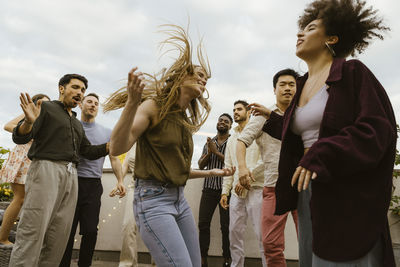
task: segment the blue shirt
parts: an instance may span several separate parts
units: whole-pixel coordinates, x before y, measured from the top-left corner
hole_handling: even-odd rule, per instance
[[[81,121],[84,130],[87,137],[91,144],[95,145],[109,142],[111,134],[111,129],[106,128],[96,123],[89,123]],[[105,156],[95,160],[90,160],[85,158],[81,156],[79,162],[78,169],[77,167],[79,177],[96,178],[102,178],[102,172]]]

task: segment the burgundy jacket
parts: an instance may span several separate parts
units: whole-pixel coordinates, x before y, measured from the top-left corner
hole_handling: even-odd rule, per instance
[[[290,123],[308,74],[298,79],[296,95],[282,118],[274,112],[262,129],[271,135],[282,140],[279,167],[279,176],[276,186],[276,214],[281,214],[297,208],[297,188],[290,185],[293,173],[299,165],[317,173],[317,178],[312,182],[311,208],[313,236],[313,252],[324,259],[335,261],[351,261],[362,257],[371,250],[379,238],[383,238],[385,266],[395,266],[387,218],[388,209],[391,197],[392,181],[397,134],[395,118],[390,101],[383,87],[368,68],[358,60],[348,60],[339,58],[334,60],[327,81],[329,95],[320,128],[319,138],[303,157],[303,145],[301,137],[293,133],[290,128]]]

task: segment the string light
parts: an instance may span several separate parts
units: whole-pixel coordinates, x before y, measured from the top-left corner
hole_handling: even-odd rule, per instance
[[[126,187],[130,188],[128,190],[132,188],[133,190],[134,186],[133,184],[130,184]],[[106,219],[102,219],[100,220],[102,223],[106,223],[107,221]],[[115,206],[113,206],[112,209],[113,211],[117,210],[117,206],[119,205]],[[120,204],[122,203],[122,200],[120,199],[118,199],[118,204]],[[108,217],[112,217],[112,213],[108,213]],[[99,230],[100,229],[100,225],[97,225],[97,229]],[[74,239],[74,242],[77,242],[77,239]],[[127,193],[128,195],[128,192]],[[15,223],[16,225],[16,222]]]
[[[112,217],[113,215],[113,213],[112,212],[115,211],[117,210],[119,205],[115,206],[112,207],[112,211],[111,213],[109,213],[108,212],[107,217]],[[106,219],[102,219],[100,220],[102,223],[106,223],[107,221]],[[121,204],[122,202],[122,200],[120,199],[118,199],[118,204]],[[130,185],[127,187],[132,188],[134,187]],[[97,229],[100,229],[100,225],[99,226],[98,224]]]

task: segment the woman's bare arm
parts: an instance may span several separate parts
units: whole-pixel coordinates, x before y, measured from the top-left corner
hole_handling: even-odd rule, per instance
[[[198,178],[205,178],[215,176],[231,176],[235,173],[236,169],[234,166],[230,168],[215,169],[207,170],[194,170],[192,169],[190,170],[189,179]]]
[[[149,126],[151,122],[151,119],[157,111],[156,103],[152,100],[147,100],[140,104],[143,90],[145,85],[141,77],[142,73],[134,73],[138,68],[133,68],[128,75],[128,84],[127,88],[128,94],[128,100],[117,123],[112,132],[110,143],[110,154],[113,156],[117,156],[128,151],[140,136]]]
[[[14,128],[17,126],[18,122],[22,120],[24,118],[24,114],[22,114],[20,115],[8,122],[4,125],[4,130],[8,131],[8,132],[12,133]]]

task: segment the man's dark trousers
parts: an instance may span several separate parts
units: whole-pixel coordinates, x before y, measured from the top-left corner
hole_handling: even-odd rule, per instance
[[[217,206],[219,207],[220,217],[220,221],[222,236],[222,243],[223,257],[227,259],[231,258],[230,254],[229,231],[229,209],[227,210],[223,209],[219,203],[221,198],[221,194],[222,190],[220,189],[217,190],[208,188],[204,188],[202,192],[199,211],[199,235],[201,255],[204,258],[208,256],[208,253],[210,241],[210,226],[213,215],[215,210]]]
[[[78,194],[78,199],[73,222],[69,239],[60,267],[69,267],[71,261],[73,245],[74,245],[74,239],[78,223],[79,221],[80,229],[80,235],[82,235],[79,256],[78,266],[83,267],[91,266],[93,254],[97,238],[97,229],[99,221],[99,217],[101,202],[101,196],[103,192],[103,187],[99,178],[92,178],[78,177],[78,183],[79,187]]]

